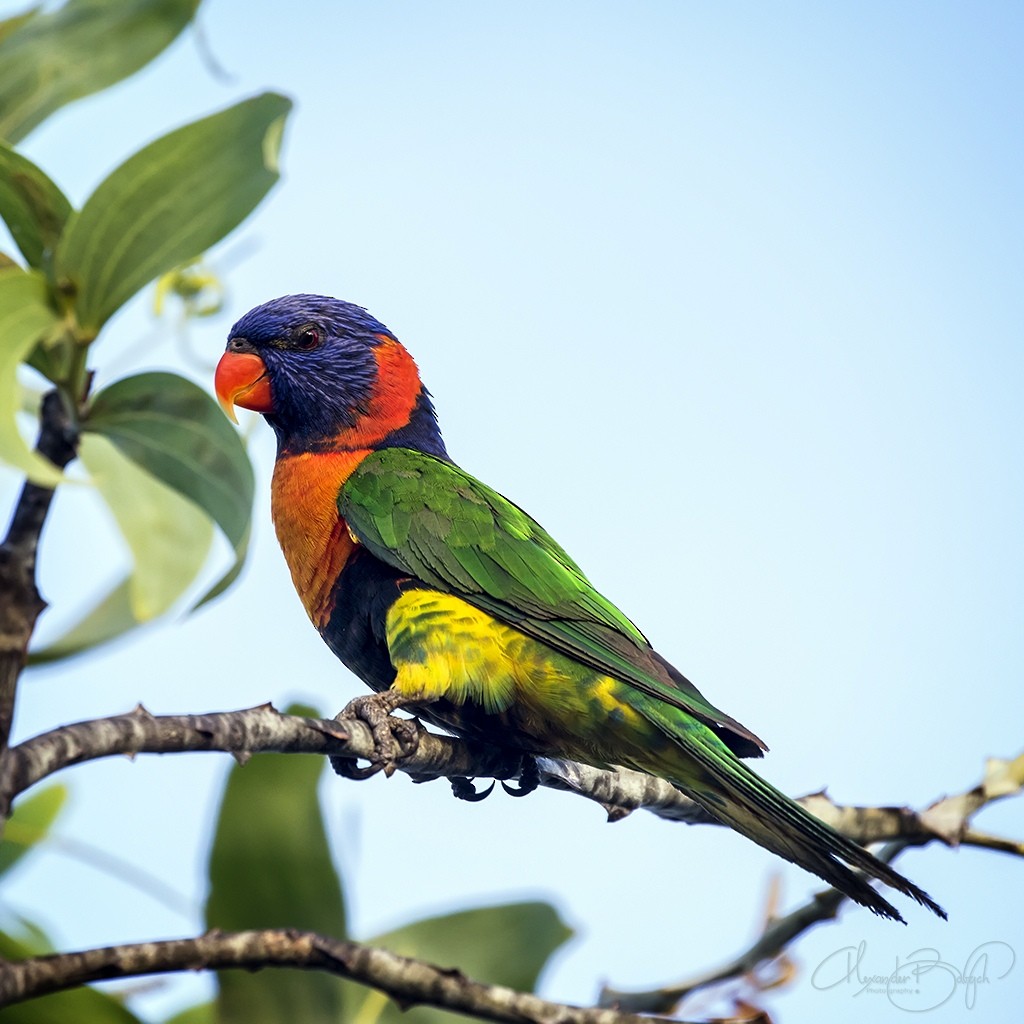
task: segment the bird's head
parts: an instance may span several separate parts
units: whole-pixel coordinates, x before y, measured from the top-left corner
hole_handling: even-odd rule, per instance
[[[415,447],[444,457],[444,450],[429,396],[420,379],[414,360],[392,333],[361,307],[329,297],[303,294],[280,297],[250,310],[233,327],[215,375],[216,394],[224,410],[234,420],[234,405],[263,413],[277,435],[279,451],[292,453],[339,448]]]

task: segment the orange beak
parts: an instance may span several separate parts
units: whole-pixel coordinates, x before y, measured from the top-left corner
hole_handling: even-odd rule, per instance
[[[225,413],[233,422],[238,423],[234,407],[238,406],[262,413],[272,412],[273,407],[270,383],[265,364],[259,356],[251,353],[241,353],[228,351],[221,358],[215,371],[215,389],[218,400]]]

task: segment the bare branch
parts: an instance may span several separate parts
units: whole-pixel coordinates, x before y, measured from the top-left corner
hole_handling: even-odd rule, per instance
[[[40,536],[54,493],[53,489],[26,481],[15,506],[8,531],[0,547],[0,766],[5,758],[13,718],[18,681],[25,664],[27,648],[39,616],[46,607],[36,585],[36,562]],[[40,432],[36,450],[62,470],[75,456],[76,434],[60,395],[52,390],[44,398],[41,409]],[[0,834],[7,815],[8,806],[0,802]]]
[[[429,1005],[491,1021],[515,1024],[647,1024],[660,1018],[642,1017],[612,1009],[586,1009],[555,1003],[501,986],[471,981],[456,969],[442,968],[383,950],[308,932],[280,929],[231,933],[214,931],[196,938],[124,945],[48,956],[0,965],[0,1007],[96,981],[186,970],[205,969],[287,967],[323,971],[379,989],[402,1006]]]
[[[800,801],[814,813],[848,835],[861,834],[861,842],[870,841],[872,829],[891,826],[897,818],[905,822],[906,830],[902,836],[884,846],[875,856],[888,863],[909,847],[922,845],[936,838],[951,844],[961,843],[1024,856],[1024,843],[979,832],[970,827],[970,819],[987,805],[1005,797],[1019,795],[1024,785],[1024,753],[1012,760],[989,759],[981,782],[963,793],[941,798],[919,813],[897,808],[837,808],[820,793]],[[685,997],[700,989],[751,973],[759,966],[778,958],[797,937],[819,923],[834,919],[846,897],[837,890],[830,888],[817,893],[807,902],[783,917],[769,919],[761,935],[752,945],[726,964],[676,984],[649,991],[630,992],[604,988],[598,1004],[639,1013],[668,1013]],[[836,813],[828,816],[818,810],[821,799],[831,805]]]
[[[23,742],[10,750],[0,786],[0,804],[60,769],[92,759],[120,754],[223,751],[243,760],[258,752],[309,753],[363,760],[373,757],[375,743],[368,727],[359,720],[320,720],[283,715],[268,704],[240,711],[181,716],[154,716],[140,706],[128,714],[63,726]],[[799,799],[811,812],[857,842],[907,840],[919,845],[936,839],[949,844],[966,841],[992,846],[994,841],[968,840],[967,821],[979,808],[994,799],[1017,792],[1024,780],[1024,753],[1012,761],[990,760],[985,780],[967,793],[942,799],[920,813],[905,807],[855,807],[839,805],[820,792]],[[641,808],[665,819],[693,824],[718,824],[716,820],[667,781],[625,768],[610,772],[570,761],[540,758],[537,765],[541,785],[578,794],[602,805],[613,822]],[[399,762],[399,769],[420,782],[440,778],[517,778],[522,768],[519,755],[491,745],[434,734],[421,728],[417,750]]]
[[[982,848],[1024,857],[1024,841],[1014,840],[1009,838],[996,836],[972,829],[968,829],[961,839],[960,844]]]
[[[11,748],[0,786],[0,797],[11,798],[54,772],[85,761],[121,754],[215,751],[230,753],[243,761],[256,752],[309,753],[368,759],[374,752],[373,736],[364,722],[323,720],[284,715],[267,704],[248,710],[197,715],[153,716],[141,705],[128,714],[80,722],[43,733]],[[428,779],[451,775],[483,775],[510,779],[520,771],[520,758],[494,747],[422,732],[418,752],[401,767],[416,778]]]
[[[760,965],[781,956],[793,940],[818,923],[835,919],[842,904],[848,898],[834,888],[827,888],[816,893],[805,903],[782,918],[769,920],[763,932],[752,945],[724,965],[692,977],[682,982],[654,990],[634,992],[603,988],[598,1005],[641,1013],[668,1013],[683,999],[697,990],[751,973]],[[884,849],[875,855],[888,862],[895,857]],[[904,848],[903,844],[890,844],[894,847]]]

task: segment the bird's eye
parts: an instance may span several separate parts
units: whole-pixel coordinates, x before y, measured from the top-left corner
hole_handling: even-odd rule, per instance
[[[296,339],[296,348],[307,351],[317,348],[321,343],[322,337],[320,330],[314,327],[306,327],[301,330]]]

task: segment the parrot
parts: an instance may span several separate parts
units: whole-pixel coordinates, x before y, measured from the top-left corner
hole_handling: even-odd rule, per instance
[[[465,738],[480,739],[528,758],[559,757],[610,770],[623,766],[665,779],[720,822],[780,857],[814,874],[881,917],[904,921],[898,910],[869,883],[876,879],[946,919],[946,912],[922,889],[771,785],[745,763],[768,749],[757,735],[715,706],[651,644],[637,626],[594,586],[569,554],[524,510],[456,464],[448,454],[433,403],[412,355],[391,331],[360,306],[328,296],[297,294],[274,299],[250,310],[233,325],[213,381],[219,402],[233,421],[236,407],[261,413],[276,435],[277,451],[271,484],[271,518],[298,595],[314,627],[341,662],[375,692],[348,705],[373,728],[381,766],[394,771],[394,743],[408,745],[391,712],[400,706]]]

